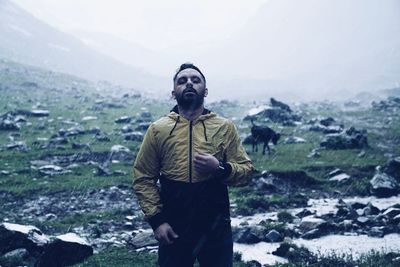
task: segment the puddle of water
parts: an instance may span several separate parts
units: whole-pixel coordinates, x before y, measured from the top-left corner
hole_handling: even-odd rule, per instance
[[[242,261],[248,261],[255,260],[259,262],[264,265],[265,264],[285,263],[289,262],[284,258],[280,257],[270,254],[274,251],[279,247],[280,243],[271,243],[262,242],[250,245],[234,243],[234,251],[242,253]]]
[[[232,218],[231,219],[231,225],[234,227],[240,227],[240,224],[246,222],[250,225],[256,225],[260,223],[262,221],[268,219],[275,220],[273,221],[277,220],[277,212],[271,212],[269,213],[264,213],[256,214],[252,216],[240,216]]]
[[[355,257],[373,250],[377,250],[387,252],[393,251],[400,252],[400,234],[390,234],[381,238],[369,237],[365,235],[331,235],[312,240],[294,239],[293,243],[299,246],[303,245],[311,251],[315,253],[320,253],[325,256],[333,252],[337,254],[350,253]],[[234,250],[242,253],[242,259],[245,261],[256,260],[262,264],[267,264],[284,263],[288,260],[271,254],[275,250],[279,247],[280,243],[271,243],[262,242],[255,244],[234,244]],[[358,202],[366,204],[370,202],[375,206],[382,210],[400,202],[400,195],[388,198],[364,197],[355,197],[342,199],[347,203]],[[310,211],[315,212],[318,216],[329,213],[336,212],[336,205],[339,199],[310,199],[307,207]],[[246,222],[250,225],[255,225],[264,220],[268,219],[277,220],[277,212],[270,212],[268,213],[257,214],[253,216],[245,216],[232,218],[232,226],[239,227],[241,223]],[[287,210],[293,214],[300,212],[304,208]]]
[[[337,210],[336,206],[339,199],[327,198],[325,199],[310,199],[306,208],[312,212],[315,212],[317,216],[336,212]],[[370,202],[375,206],[381,210],[386,209],[391,206],[400,203],[400,195],[387,198],[365,197],[361,197],[343,198],[344,202],[349,203],[358,202],[366,204]],[[263,220],[269,219],[277,221],[277,212],[270,212],[264,213],[256,214],[252,216],[241,216],[232,218],[232,226],[239,227],[241,223],[247,222],[248,224],[253,225],[259,224]],[[288,209],[287,211],[291,213],[295,214],[303,210],[304,208]]]
[[[370,237],[366,235],[356,235],[352,236],[338,235],[332,235],[326,236],[316,239],[310,240],[298,239],[292,241],[298,246],[302,245],[306,247],[311,251],[316,253],[320,253],[323,255],[327,255],[333,251],[337,254],[346,254],[351,253],[355,257],[357,257],[372,250],[387,252],[400,252],[400,234],[390,234],[380,238]]]
[[[298,246],[303,246],[307,248],[311,251],[317,254],[328,255],[333,252],[338,255],[351,253],[356,258],[362,254],[373,250],[387,252],[400,252],[400,234],[390,234],[380,238],[369,237],[365,235],[354,236],[336,235],[327,236],[312,240],[294,239],[292,242]],[[234,244],[234,251],[242,253],[242,260],[247,261],[255,260],[263,264],[272,265],[278,263],[286,263],[287,259],[273,255],[271,254],[279,247],[280,243],[271,243],[261,242],[256,244]]]
[[[365,204],[369,202],[381,210],[386,209],[391,206],[400,203],[400,195],[387,198],[365,197],[360,197],[344,198],[343,201],[347,203],[352,203],[357,202]],[[308,205],[307,209],[313,212],[315,211],[318,216],[329,213],[336,212],[337,210],[336,206],[338,202],[338,199],[332,199],[328,198],[326,199],[311,199],[308,201]]]

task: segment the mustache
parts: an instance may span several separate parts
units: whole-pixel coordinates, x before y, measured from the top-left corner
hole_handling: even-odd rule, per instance
[[[197,96],[197,92],[194,88],[193,90],[193,87],[186,87],[183,91],[182,93],[185,94],[183,93],[191,92],[196,94]]]

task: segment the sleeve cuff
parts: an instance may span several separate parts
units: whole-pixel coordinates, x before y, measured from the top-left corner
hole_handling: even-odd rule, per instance
[[[162,213],[157,213],[157,214],[153,216],[148,219],[148,223],[149,223],[153,230],[155,230],[162,224],[166,222],[166,219]]]

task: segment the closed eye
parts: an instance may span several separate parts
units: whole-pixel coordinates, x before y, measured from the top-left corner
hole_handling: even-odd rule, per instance
[[[187,82],[187,77],[181,77],[177,80],[177,84],[179,84],[179,85],[183,84]]]
[[[201,83],[201,79],[197,76],[192,76],[194,77],[191,77],[192,82],[195,83]]]

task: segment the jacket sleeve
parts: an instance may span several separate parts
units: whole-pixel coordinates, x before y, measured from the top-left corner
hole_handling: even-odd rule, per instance
[[[159,189],[156,183],[159,177],[160,171],[160,166],[161,166],[156,137],[156,130],[153,123],[151,124],[146,133],[143,141],[134,163],[133,172],[133,188],[136,194],[139,203],[145,215],[145,218],[154,230],[160,225],[166,221],[162,214],[162,206],[160,198]]]
[[[227,134],[227,141],[225,153],[225,163],[229,165],[231,170],[227,178],[223,180],[224,183],[231,186],[242,186],[246,185],[250,182],[252,177],[253,167],[251,160],[247,154],[244,148],[241,143],[237,130],[235,126],[232,122],[229,122]]]

